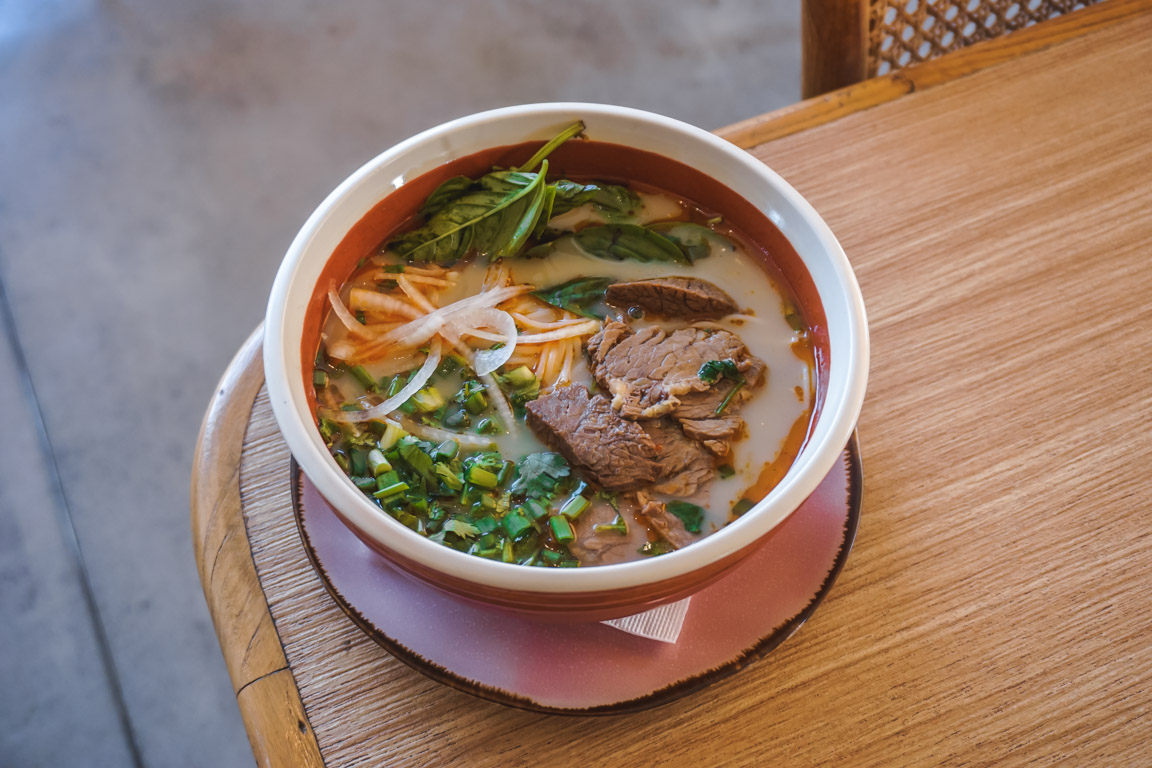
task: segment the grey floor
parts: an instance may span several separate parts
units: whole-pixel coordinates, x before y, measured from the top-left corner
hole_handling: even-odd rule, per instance
[[[711,129],[795,101],[799,96],[799,4],[793,0],[620,0],[417,2],[370,0],[0,0],[0,408],[0,766],[246,766],[253,762],[194,568],[187,505],[192,448],[212,387],[240,343],[259,321],[279,258],[310,211],[345,175],[396,141],[452,117],[507,104],[555,100],[599,101],[649,108]]]

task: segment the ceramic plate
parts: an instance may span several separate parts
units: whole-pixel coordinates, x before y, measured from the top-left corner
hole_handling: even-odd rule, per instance
[[[804,504],[775,530],[762,547],[692,599],[677,643],[669,644],[634,636],[602,624],[558,624],[532,620],[455,598],[400,572],[362,543],[340,520],[293,461],[293,497],[297,523],[309,558],[330,594],[354,623],[394,656],[433,679],[485,699],[533,711],[582,715],[619,714],[667,703],[732,674],[769,653],[802,625],[825,597],[847,559],[859,521],[862,473],[857,441],[854,435],[837,465]]]

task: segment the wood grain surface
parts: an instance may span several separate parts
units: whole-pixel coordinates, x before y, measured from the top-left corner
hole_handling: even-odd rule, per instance
[[[747,149],[892,101],[912,92],[936,86],[1080,36],[1137,18],[1152,11],[1152,0],[1109,0],[1081,10],[1019,31],[1005,37],[981,42],[963,50],[887,75],[871,78],[772,112],[752,117],[716,131],[719,135],[740,146]],[[811,94],[826,90],[822,87]]]
[[[216,416],[245,419],[205,428],[235,435],[247,424],[235,497],[217,495],[237,466],[227,450],[200,461],[193,503],[201,574],[234,681],[244,692],[269,679],[283,685],[253,703],[242,700],[253,742],[283,739],[293,727],[305,749],[318,749],[326,765],[653,765],[1148,765],[1152,692],[1152,370],[1152,44],[1152,15],[1142,14],[1037,52],[753,148],[815,205],[841,240],[860,278],[870,317],[873,347],[871,381],[859,428],[865,471],[864,512],[853,555],[823,607],[772,656],[702,692],[647,713],[592,720],[537,715],[503,708],[435,684],[385,654],[343,616],[308,566],[291,517],[288,456],[262,394]],[[267,649],[279,644],[288,667],[277,670],[275,653],[244,654],[249,635]],[[241,402],[259,380],[258,356],[248,355]],[[266,599],[276,638],[264,644],[259,602]],[[265,748],[261,760],[286,766],[307,763]],[[246,535],[252,552],[229,555],[229,539]]]

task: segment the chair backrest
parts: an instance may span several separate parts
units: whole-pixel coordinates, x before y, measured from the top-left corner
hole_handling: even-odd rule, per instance
[[[806,98],[936,57],[979,41],[999,36],[1092,4],[1093,0],[804,0],[802,20],[803,52],[803,93]]]

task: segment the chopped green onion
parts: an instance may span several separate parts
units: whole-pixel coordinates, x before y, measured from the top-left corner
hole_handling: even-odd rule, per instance
[[[403,510],[399,510],[394,514],[397,520],[410,529],[418,531],[420,527],[420,519]]]
[[[729,478],[735,475],[735,469],[729,464],[718,465],[717,470],[721,478]]]
[[[408,497],[408,507],[410,512],[423,516],[427,515],[429,507],[427,499],[423,497]]]
[[[581,495],[574,495],[560,508],[560,514],[571,520],[577,519],[588,507],[590,503],[588,499]]]
[[[490,515],[487,515],[479,519],[474,522],[475,527],[485,534],[489,534],[496,530],[500,524],[494,516]]]
[[[466,428],[471,425],[471,420],[466,410],[459,406],[454,406],[447,411],[443,421],[445,426],[453,428]]]
[[[511,512],[502,519],[502,525],[506,533],[513,539],[517,538],[526,531],[532,528],[532,522],[528,518],[521,514],[515,512]]]
[[[358,448],[354,448],[351,455],[351,460],[352,474],[356,476],[364,476],[368,474],[368,452]]]
[[[387,393],[388,397],[393,397],[401,391],[407,382],[401,375],[396,375],[390,382]]]
[[[743,387],[745,383],[744,381],[738,381],[733,387],[714,411],[714,415],[720,415],[726,408],[732,399]]]
[[[563,544],[571,543],[576,538],[574,530],[567,518],[561,515],[555,515],[549,518],[549,524],[554,538],[559,542]]]
[[[417,410],[423,413],[429,413],[435,411],[444,406],[446,402],[441,393],[434,387],[428,386],[415,393],[410,400]]]
[[[374,448],[368,452],[368,462],[369,466],[372,471],[373,476],[377,476],[392,469],[391,465],[387,460],[382,451],[378,448]]]
[[[527,387],[536,382],[536,377],[530,368],[522,365],[504,374],[503,377],[504,381],[514,388],[519,389]]]
[[[377,383],[374,377],[361,365],[356,365],[351,368],[351,372],[358,382],[369,391],[375,391],[377,387]]]
[[[754,505],[754,502],[746,498],[742,498],[733,504],[732,509],[733,515],[738,517],[751,510]]]
[[[547,504],[543,503],[540,500],[532,498],[525,501],[524,508],[532,518],[538,520],[548,515],[549,511]]]
[[[433,451],[433,458],[439,461],[445,461],[455,458],[459,450],[459,444],[454,440],[445,440]]]
[[[398,495],[410,489],[407,483],[400,481],[377,491],[372,495],[378,499],[384,499]]]
[[[494,418],[484,417],[477,425],[475,431],[479,434],[498,434],[501,432],[501,428],[498,422]]]
[[[364,476],[352,476],[351,478],[354,484],[361,490],[370,490],[374,491],[377,488],[375,478]]]
[[[463,404],[466,410],[473,415],[478,415],[488,408],[488,402],[486,397],[482,391],[476,391],[466,398]]]
[[[378,442],[378,446],[381,451],[386,452],[390,450],[401,438],[407,436],[407,432],[394,423],[386,422],[385,432]]]
[[[386,471],[375,478],[377,487],[377,489],[383,489],[401,481],[399,475],[396,471]]]
[[[498,476],[488,471],[477,465],[473,465],[468,469],[467,478],[470,482],[488,489],[493,489],[497,487],[499,483]]]
[[[627,535],[628,529],[626,521],[622,515],[618,513],[612,523],[602,523],[594,526],[595,533],[616,533],[622,535]]]
[[[666,554],[676,550],[669,542],[662,540],[655,542],[647,542],[638,550],[639,554],[646,556],[656,556]]]
[[[313,384],[317,387],[324,387],[328,385],[329,379],[328,373],[326,371],[319,369],[315,369],[313,376]]]

